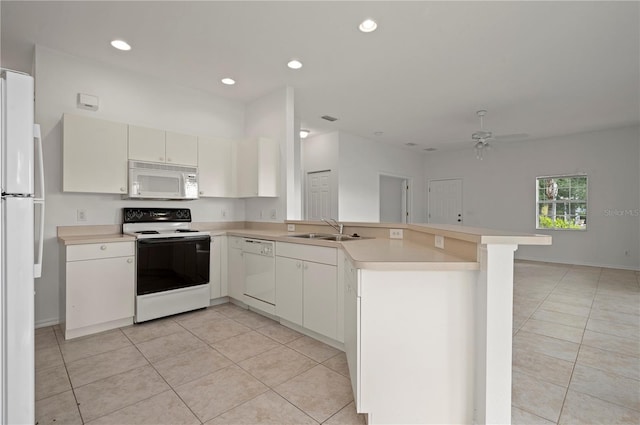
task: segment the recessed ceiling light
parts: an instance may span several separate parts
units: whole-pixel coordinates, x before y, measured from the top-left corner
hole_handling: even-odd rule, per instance
[[[118,50],[127,51],[131,50],[131,47],[126,41],[122,40],[113,40],[112,42],[111,40],[111,45]]]
[[[304,139],[308,137],[310,133],[310,131],[306,129],[301,129],[299,133],[300,137],[300,138]]]
[[[377,27],[377,23],[373,20],[371,19],[367,19],[360,23],[359,27],[359,31],[367,33],[375,31]]]
[[[299,61],[294,59],[288,62],[287,66],[292,69],[299,69],[302,67],[302,63]]]
[[[234,85],[236,81],[231,78],[226,77],[221,80],[222,83],[226,85]]]

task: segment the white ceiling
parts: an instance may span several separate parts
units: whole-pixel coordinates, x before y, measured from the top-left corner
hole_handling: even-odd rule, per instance
[[[640,2],[444,2],[416,1],[216,2],[210,1],[76,2],[15,2],[3,0],[0,4],[1,22],[1,66],[30,72],[34,43],[213,93],[226,98],[248,102],[287,84],[295,88],[296,112],[303,126],[316,134],[337,129],[368,138],[403,146],[408,142],[416,143],[415,151],[428,147],[448,150],[472,145],[471,134],[480,127],[474,111],[488,108],[484,126],[498,135],[521,134],[510,139],[521,140],[524,132],[532,139],[638,123],[640,119]],[[367,35],[357,31],[358,24],[368,16],[378,21],[378,30]],[[129,52],[118,52],[108,45],[113,38],[126,39],[134,48]],[[305,66],[296,72],[287,68],[286,62],[297,57]],[[232,87],[222,85],[219,80],[229,75],[238,82]],[[327,114],[340,118],[333,124],[318,118]]]

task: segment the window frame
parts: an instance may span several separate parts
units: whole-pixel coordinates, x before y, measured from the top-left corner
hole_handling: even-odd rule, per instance
[[[536,230],[567,231],[587,231],[588,227],[589,207],[588,208],[589,188],[589,180],[587,174],[566,174],[562,175],[537,176],[535,180],[536,199],[535,206],[536,210],[535,215],[535,226]],[[540,200],[540,180],[546,181],[550,179],[573,179],[575,178],[585,179],[585,194],[584,199],[556,199],[550,200],[544,199]],[[584,204],[584,225],[577,227],[555,227],[557,217],[562,218],[568,214],[556,214],[552,222],[554,227],[545,227],[541,226],[540,221],[542,206],[547,205],[563,205],[571,211],[571,205]],[[569,212],[569,217],[573,223],[573,218]],[[570,186],[570,198],[572,193],[572,186]],[[552,217],[549,213],[548,217]]]

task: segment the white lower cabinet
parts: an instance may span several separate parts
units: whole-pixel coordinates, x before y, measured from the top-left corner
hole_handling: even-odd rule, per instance
[[[113,243],[72,245],[65,246],[62,266],[64,315],[63,331],[66,339],[73,338],[123,326],[133,323],[135,291],[135,253],[134,242],[115,242]]]
[[[242,301],[244,298],[244,265],[242,249],[242,244],[243,238],[230,236],[227,241],[228,245],[228,296],[237,300]]]
[[[333,248],[277,242],[276,247],[276,315],[286,320],[334,340],[338,340],[338,311],[337,249]]]

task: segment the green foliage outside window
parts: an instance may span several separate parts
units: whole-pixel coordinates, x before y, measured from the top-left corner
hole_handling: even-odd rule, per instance
[[[587,176],[561,176],[549,177],[541,177],[537,179],[537,229],[553,229],[586,230],[587,222]]]

